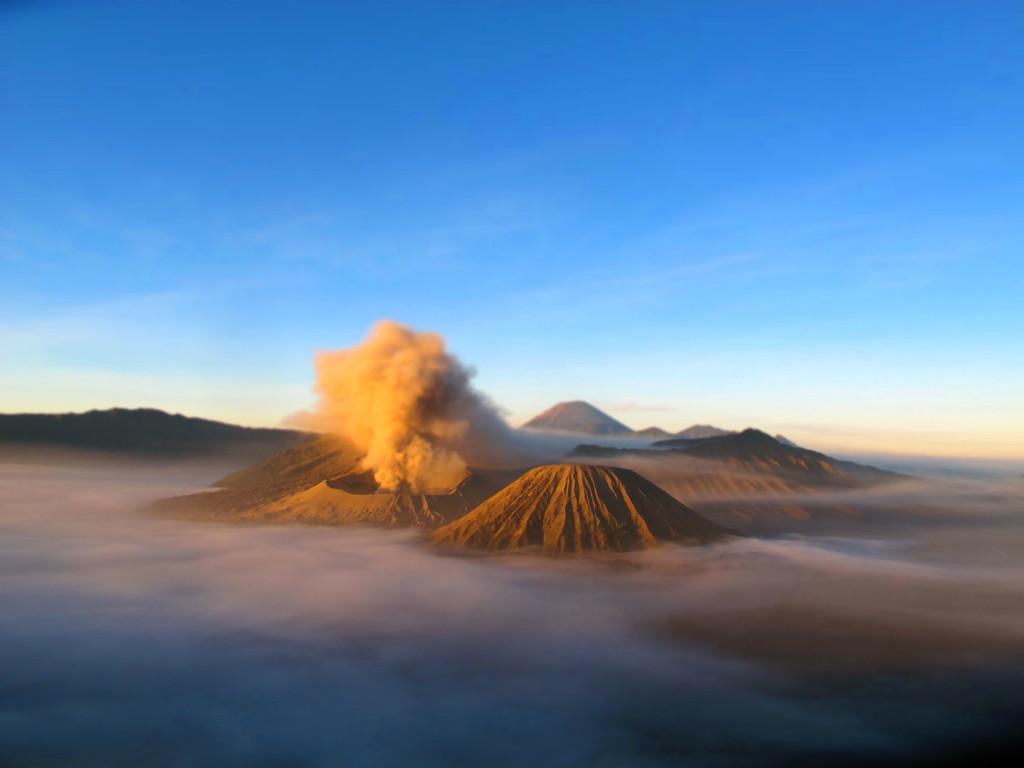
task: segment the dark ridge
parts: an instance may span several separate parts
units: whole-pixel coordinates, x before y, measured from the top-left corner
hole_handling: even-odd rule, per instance
[[[735,433],[731,430],[725,430],[711,425],[695,424],[687,428],[676,433],[676,437],[686,439],[701,439],[726,435]]]
[[[115,408],[107,410],[93,410],[83,413],[47,414],[0,414],[0,446],[11,449],[24,448],[55,448],[171,456],[212,455],[242,452],[249,448],[266,455],[311,439],[312,435],[292,430],[245,427],[148,408],[132,409]]]
[[[738,449],[745,451],[757,450],[763,453],[772,451],[776,445],[781,445],[778,441],[763,431],[752,428],[748,428],[741,432],[737,432],[700,438],[675,438],[653,442],[653,446],[670,448],[677,447],[688,448],[692,446],[710,446],[721,447],[722,451],[732,452]]]

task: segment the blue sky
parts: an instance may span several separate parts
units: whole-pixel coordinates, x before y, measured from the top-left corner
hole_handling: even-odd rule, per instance
[[[819,448],[1024,457],[1024,7],[1018,2],[727,2],[122,2],[46,0],[5,4],[0,12],[3,55],[0,292],[0,412],[145,405],[252,424],[273,424],[310,403],[314,351],[352,345],[382,316],[443,333],[458,356],[478,369],[478,383],[517,423],[558,400],[585,398],[634,426],[759,425]]]

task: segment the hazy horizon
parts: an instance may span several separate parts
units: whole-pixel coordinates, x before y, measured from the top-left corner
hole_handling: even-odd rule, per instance
[[[891,442],[873,443],[865,447],[851,446],[820,439],[827,431],[810,425],[775,425],[775,429],[761,424],[750,423],[733,425],[723,419],[714,423],[691,421],[680,427],[666,427],[667,420],[648,423],[643,427],[628,423],[627,418],[635,409],[626,409],[627,417],[617,419],[637,431],[652,426],[663,427],[670,435],[694,425],[705,424],[736,432],[751,428],[775,435],[780,428],[795,427],[782,436],[795,442],[804,448],[864,462],[874,462],[896,471],[941,474],[945,471],[993,476],[1021,474],[1024,470],[1024,455],[1011,454],[999,455],[913,451],[899,452]],[[167,413],[228,423],[246,427],[264,428],[301,429],[295,422],[293,413],[275,422],[237,422],[225,420],[222,416],[180,412],[155,407]],[[584,433],[575,433],[575,440],[580,443],[597,442],[613,444],[620,441],[630,444],[636,443],[636,438],[605,437],[599,440]],[[520,430],[529,418],[524,418],[518,423],[509,419],[507,413],[500,413],[510,428]],[[81,413],[86,411],[36,411],[27,413],[56,415],[70,413]],[[101,411],[126,407],[120,404],[111,406],[85,409]],[[134,408],[144,409],[155,408],[150,405],[139,405]],[[880,433],[875,435],[876,440],[882,440],[884,436]],[[602,409],[610,413],[615,409]]]

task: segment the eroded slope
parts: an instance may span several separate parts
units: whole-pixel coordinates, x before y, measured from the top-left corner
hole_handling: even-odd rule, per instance
[[[707,520],[635,472],[623,468],[579,465],[551,465],[535,468],[482,504],[465,517],[435,532],[431,541],[442,546],[498,550],[538,547],[549,555],[585,551],[622,551],[654,546],[663,541],[711,542],[736,532]]]

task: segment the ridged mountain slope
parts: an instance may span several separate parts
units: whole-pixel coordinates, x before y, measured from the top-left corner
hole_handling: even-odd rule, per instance
[[[545,554],[561,554],[585,551],[624,551],[654,546],[663,541],[708,543],[736,533],[704,518],[637,473],[627,469],[584,465],[549,465],[533,469],[459,520],[436,531],[431,542],[444,547],[462,547],[496,550],[537,547]]]

